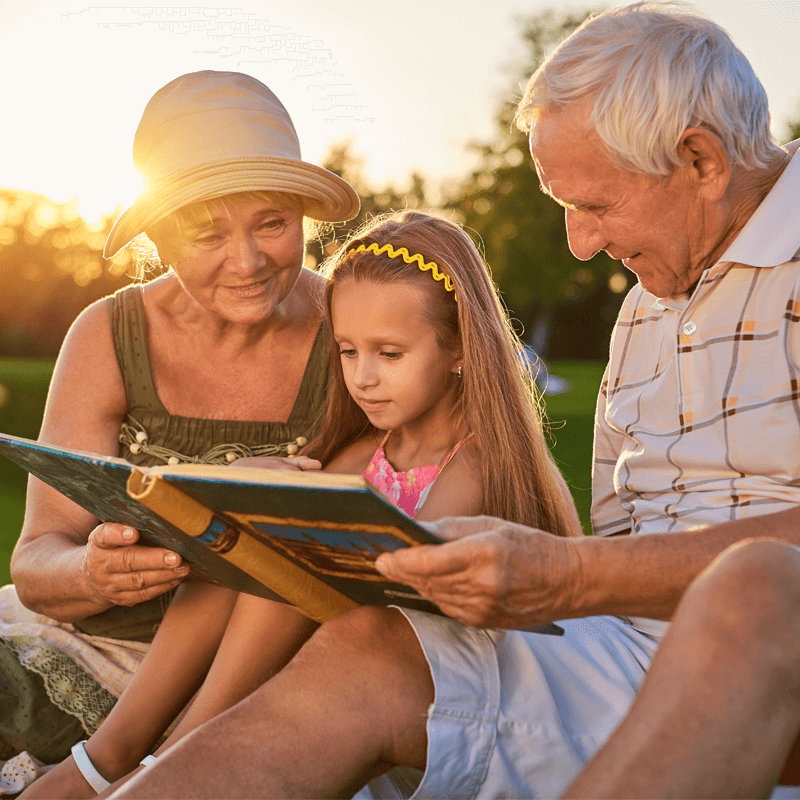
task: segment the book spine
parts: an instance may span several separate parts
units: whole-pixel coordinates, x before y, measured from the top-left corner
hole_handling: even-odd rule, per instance
[[[217,515],[201,503],[159,476],[151,477],[138,470],[133,470],[127,481],[127,491],[130,496],[191,537],[198,540],[237,567],[257,580],[315,621],[324,622],[358,606],[356,602],[337,591],[324,582],[282,556],[228,520]]]

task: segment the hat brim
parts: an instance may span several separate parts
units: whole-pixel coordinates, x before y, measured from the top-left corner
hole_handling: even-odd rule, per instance
[[[298,160],[265,156],[232,159],[213,163],[172,175],[166,180],[155,183],[143,192],[115,223],[107,239],[103,253],[104,258],[111,258],[134,238],[168,215],[187,205],[241,192],[270,191],[294,194],[302,199],[304,215],[328,223],[348,220],[356,216],[360,207],[358,195],[348,183],[330,171]]]

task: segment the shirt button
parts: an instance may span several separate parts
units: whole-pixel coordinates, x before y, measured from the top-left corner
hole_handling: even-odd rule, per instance
[[[692,322],[688,322],[682,326],[682,331],[685,335],[690,336],[697,330],[696,324]]]

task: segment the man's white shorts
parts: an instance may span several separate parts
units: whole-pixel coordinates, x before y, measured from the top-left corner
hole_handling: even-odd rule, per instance
[[[562,621],[564,636],[508,631],[483,631],[469,628],[447,618],[401,609],[415,630],[430,667],[435,686],[435,700],[427,715],[428,757],[425,775],[406,769],[394,770],[368,787],[358,796],[407,797],[418,780],[414,798],[556,798],[565,790],[626,714],[660,641],[641,632],[621,618],[604,616]]]

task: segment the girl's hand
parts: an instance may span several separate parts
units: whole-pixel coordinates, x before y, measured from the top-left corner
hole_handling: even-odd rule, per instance
[[[259,468],[277,470],[300,471],[305,471],[322,470],[321,462],[306,456],[276,457],[278,456],[257,456],[253,457],[240,458],[233,462],[235,466]]]
[[[96,598],[107,605],[132,606],[166,592],[183,581],[189,573],[189,566],[182,563],[180,555],[166,549],[138,544],[139,532],[126,525],[115,523],[105,523],[96,527],[89,535],[83,559],[83,572],[91,592]]]
[[[520,629],[571,616],[572,596],[581,564],[571,544],[574,540],[556,536],[520,525],[485,516],[468,518],[448,518],[425,525],[431,532],[449,541],[443,544],[415,546],[383,554],[376,561],[376,568],[389,579],[415,588],[421,595],[435,603],[447,615],[469,626]]]

